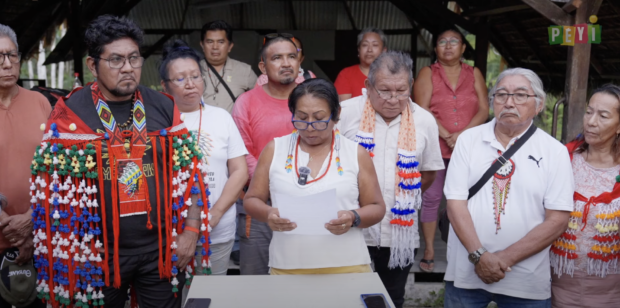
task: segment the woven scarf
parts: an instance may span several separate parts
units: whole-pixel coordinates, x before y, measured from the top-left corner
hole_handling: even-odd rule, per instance
[[[416,156],[416,136],[413,113],[408,103],[406,108],[402,113],[398,141],[398,148],[396,160],[395,184],[395,202],[392,206],[391,211],[392,218],[390,222],[392,229],[392,238],[389,268],[404,267],[414,262],[415,234],[417,226],[413,226],[414,222],[414,216],[421,205],[421,175],[418,170],[419,163]],[[371,157],[374,157],[374,150],[375,146],[374,139],[376,112],[367,97],[357,135],[355,140],[368,151]],[[368,229],[377,246],[380,236],[380,223]]]

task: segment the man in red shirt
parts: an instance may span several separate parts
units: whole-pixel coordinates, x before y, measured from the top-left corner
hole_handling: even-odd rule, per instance
[[[51,107],[47,99],[39,93],[25,89],[17,85],[20,69],[20,61],[21,55],[18,51],[16,35],[10,27],[0,24],[0,193],[6,196],[6,202],[0,203],[0,262],[4,259],[5,253],[13,252],[19,252],[15,262],[21,264],[31,260],[34,251],[32,230],[33,226],[30,205],[30,185],[28,181],[31,176],[30,166],[35,149],[39,145],[43,135],[39,125],[46,122],[51,111]],[[21,307],[33,308],[46,306],[40,300],[36,299],[33,303]],[[11,305],[0,296],[0,307],[11,307]]]
[[[357,42],[358,56],[361,63],[343,69],[338,75],[334,84],[338,93],[340,102],[350,98],[362,95],[362,88],[364,88],[364,83],[367,78],[370,66],[375,59],[383,52],[387,50],[386,44],[387,38],[382,30],[375,28],[365,28],[358,36]]]
[[[258,157],[267,143],[275,138],[290,134],[294,128],[291,121],[291,113],[288,108],[288,97],[296,86],[295,79],[298,75],[299,67],[299,54],[290,34],[282,33],[274,33],[265,36],[265,42],[261,52],[261,60],[259,67],[262,73],[268,75],[268,83],[261,86],[257,86],[240,96],[237,100],[233,109],[232,116],[237,125],[249,153],[246,157],[251,180],[257,163]],[[242,275],[249,275],[268,274],[269,248],[272,232],[266,223],[260,222],[247,216],[241,205],[238,209],[239,217],[237,234],[240,234],[240,271]],[[246,231],[246,218],[251,219],[251,225]]]

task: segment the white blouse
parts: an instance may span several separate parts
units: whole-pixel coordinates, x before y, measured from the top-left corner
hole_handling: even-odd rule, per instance
[[[269,266],[280,269],[305,269],[339,267],[370,264],[370,259],[361,228],[352,228],[343,235],[305,235],[287,234],[283,232],[274,231],[269,250],[270,255]],[[318,181],[303,186],[298,184],[297,173],[293,170],[289,174],[285,169],[290,143],[291,134],[275,139],[274,155],[269,172],[269,182],[270,192],[272,196],[276,194],[302,196],[315,194],[336,188],[338,210],[350,210],[359,209],[359,194],[358,179],[359,167],[357,157],[357,144],[341,135],[339,156],[343,170],[343,175],[338,174],[336,161],[337,151],[333,155],[330,168],[325,176]],[[305,165],[309,156],[300,149],[298,165]],[[322,167],[317,176],[322,175],[328,164],[329,154]],[[293,150],[293,167],[296,158]]]

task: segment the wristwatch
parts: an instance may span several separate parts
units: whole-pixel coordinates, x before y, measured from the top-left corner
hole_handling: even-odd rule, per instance
[[[481,247],[481,248],[469,254],[468,257],[469,262],[470,262],[475,265],[479,262],[481,257],[487,250],[483,247]]]
[[[359,215],[355,210],[351,210],[351,212],[353,212],[355,216],[355,218],[351,227],[356,227],[360,225],[361,223],[361,219]]]

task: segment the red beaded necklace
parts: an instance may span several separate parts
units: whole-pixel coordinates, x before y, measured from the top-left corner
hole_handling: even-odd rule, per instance
[[[334,143],[335,139],[333,131],[332,133],[332,138],[330,152],[329,160],[328,165],[326,170],[322,175],[315,179],[307,182],[306,185],[311,183],[316,182],[321,179],[327,174],[329,170],[331,165],[333,152]],[[295,152],[295,168],[298,179],[300,176],[298,166],[298,152],[301,136],[299,136],[297,140]]]

